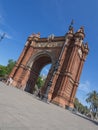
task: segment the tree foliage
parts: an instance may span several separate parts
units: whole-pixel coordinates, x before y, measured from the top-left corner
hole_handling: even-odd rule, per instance
[[[9,75],[13,68],[16,62],[17,61],[15,61],[11,59],[7,61],[9,62],[8,63],[7,66],[0,65],[0,77],[7,77],[5,76]]]
[[[87,100],[86,98],[87,103],[91,104],[90,105],[90,108],[93,113],[97,113],[98,111],[98,92],[96,92],[95,90],[87,94]]]
[[[36,83],[39,89],[44,85],[45,81],[46,80],[43,80],[41,76],[39,76]]]
[[[79,102],[78,98],[75,98],[74,105],[75,109],[82,114],[85,114],[86,115],[89,111],[88,107],[83,105],[83,104]]]
[[[6,66],[4,66],[0,65],[0,77],[6,77],[4,76],[8,73],[7,72]]]
[[[11,74],[10,73],[15,65],[16,63],[16,61],[14,61],[11,59],[7,61],[9,62],[8,63],[6,67],[7,69],[7,74]]]

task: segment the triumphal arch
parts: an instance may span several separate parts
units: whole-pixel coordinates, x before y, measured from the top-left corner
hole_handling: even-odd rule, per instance
[[[36,82],[40,73],[40,72],[44,66],[50,63],[51,63],[51,67],[48,74],[44,85],[42,88],[42,92],[44,96],[44,98],[48,98],[48,100],[54,103],[63,107],[69,106],[69,107],[73,108],[74,106],[73,104],[75,96],[76,91],[79,84],[79,81],[83,66],[85,60],[89,50],[88,48],[88,44],[83,42],[85,36],[84,32],[84,28],[82,27],[76,32],[75,33],[73,27],[70,27],[68,31],[64,36],[60,36],[56,37],[53,35],[51,35],[47,38],[40,38],[40,33],[29,36],[27,40],[23,50],[15,66],[10,75],[13,79],[13,86],[24,90],[30,93],[33,93]]]

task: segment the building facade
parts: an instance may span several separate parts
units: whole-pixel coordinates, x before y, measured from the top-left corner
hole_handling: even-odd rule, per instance
[[[63,107],[69,106],[69,107],[73,108],[74,106],[74,100],[75,96],[79,83],[80,77],[83,67],[83,65],[89,50],[88,48],[88,44],[86,42],[84,45],[83,41],[85,36],[84,32],[84,28],[82,27],[76,32],[74,32],[73,27],[71,27],[65,36],[56,37],[53,35],[51,35],[47,38],[40,38],[40,34],[33,34],[29,36],[22,52],[15,66],[10,75],[13,79],[13,86],[17,87],[26,91],[30,93],[33,93],[36,82],[40,73],[40,72],[44,66],[51,63],[51,67],[47,76],[44,86],[43,86],[41,91],[45,98],[48,98],[48,100],[54,103]]]

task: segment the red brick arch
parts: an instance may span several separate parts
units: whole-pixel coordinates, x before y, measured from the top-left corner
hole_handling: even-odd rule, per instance
[[[13,86],[15,86],[21,89],[23,89],[31,93],[33,92],[34,88],[36,82],[40,72],[43,67],[48,64],[51,63],[51,67],[47,76],[47,78],[43,87],[43,95],[48,95],[48,100],[62,106],[63,107],[68,106],[73,108],[74,106],[73,104],[75,95],[78,85],[84,62],[88,53],[88,45],[83,43],[84,35],[85,37],[84,30],[82,27],[75,33],[73,32],[73,28],[70,28],[68,34],[67,32],[65,36],[55,37],[52,35],[47,38],[40,38],[40,34],[33,34],[29,37],[28,38],[24,48],[15,66],[10,75],[13,79]]]
[[[40,55],[38,54],[32,61],[31,59],[31,63],[27,65],[31,68],[29,79],[28,77],[28,82],[26,87],[26,91],[30,91],[28,92],[33,93],[33,90],[39,75],[43,67],[46,66],[46,65],[51,63],[52,65],[52,60],[50,56],[48,55],[47,54],[47,53],[42,54],[44,53],[40,53]],[[30,90],[28,90],[29,87]]]

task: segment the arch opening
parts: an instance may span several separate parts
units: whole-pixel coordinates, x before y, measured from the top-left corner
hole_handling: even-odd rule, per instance
[[[51,64],[48,64],[44,66],[41,71],[36,82],[34,89],[34,94],[39,97],[43,96],[42,95],[42,93],[41,93],[43,88],[44,88],[48,74],[51,67]]]
[[[49,73],[51,69],[52,63],[51,57],[47,55],[41,55],[40,57],[36,57],[34,61],[33,60],[33,65],[32,65],[30,73],[26,86],[25,91],[30,92],[28,93],[34,94],[34,93],[36,94],[40,91],[38,90],[43,91],[43,87],[44,89],[47,84],[46,81],[48,80],[46,80],[48,77]]]

